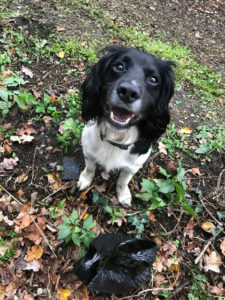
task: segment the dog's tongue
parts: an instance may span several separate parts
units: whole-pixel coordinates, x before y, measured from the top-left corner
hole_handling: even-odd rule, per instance
[[[114,119],[120,122],[125,122],[129,119],[132,118],[133,114],[134,113],[131,113],[121,108],[116,107],[112,107],[111,111],[113,112],[113,119]]]

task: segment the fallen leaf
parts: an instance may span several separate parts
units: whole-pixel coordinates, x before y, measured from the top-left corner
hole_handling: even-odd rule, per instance
[[[198,256],[200,254],[201,250],[201,244],[196,241],[192,241],[194,242],[188,242],[187,252],[193,254],[194,256]]]
[[[31,78],[33,78],[34,74],[33,76],[33,73],[29,68],[22,66],[21,72],[30,77]]]
[[[214,251],[212,251],[210,255],[208,255],[206,254],[204,258],[205,264],[204,269],[206,272],[210,270],[216,272],[216,273],[220,273],[220,268],[219,268],[222,263],[222,261],[221,256]]]
[[[50,185],[51,188],[55,190],[60,188],[62,186],[62,182],[59,174],[57,173],[53,174],[48,174],[48,181]]]
[[[23,173],[15,179],[15,183],[20,183],[25,182],[28,178],[28,177],[27,173]]]
[[[223,255],[225,256],[225,238],[224,238],[220,245],[220,249],[221,249]]]
[[[33,259],[37,259],[37,260],[42,256],[43,252],[43,248],[40,244],[39,246],[35,245],[33,246],[32,246],[31,250],[29,249],[27,250],[27,254],[28,256],[26,260],[28,262],[32,261]]]
[[[187,236],[191,239],[193,239],[194,235],[194,227],[193,229],[194,225],[194,219],[191,219],[187,225],[185,229],[185,233],[184,231],[185,236]]]
[[[167,155],[166,145],[159,141],[158,148],[159,148],[159,152],[164,154]]]
[[[2,211],[0,211],[0,223],[3,222],[10,226],[13,226],[14,225],[14,221],[8,219],[8,216],[4,216]]]
[[[57,26],[56,29],[59,33],[60,32],[65,31],[65,28],[63,27]]]
[[[28,294],[26,294],[23,298],[23,300],[34,300],[34,297],[32,295]]]
[[[60,296],[59,300],[67,300],[67,298],[71,295],[71,291],[66,289],[62,289],[58,290],[58,293]]]
[[[25,135],[19,136],[12,136],[11,135],[10,140],[14,142],[19,142],[17,143],[21,144],[29,143],[34,140],[34,137],[33,136],[24,134]]]
[[[200,172],[199,168],[191,168],[193,169],[189,169],[188,172],[193,173],[191,174],[196,175],[200,176],[204,175],[204,174]]]
[[[33,128],[31,124],[25,123],[23,123],[22,128],[23,129],[18,130],[17,134],[20,136],[25,135],[23,134],[31,135],[31,134],[36,132],[34,128]]]
[[[151,211],[149,215],[148,218],[151,222],[156,222],[157,221],[154,214],[152,210]]]
[[[4,152],[6,156],[10,156],[12,152],[13,151],[11,146],[7,143],[4,143]]]
[[[211,229],[216,229],[216,226],[212,223],[208,221],[205,222],[201,224],[201,228],[205,231],[209,233],[211,233]]]
[[[107,172],[103,171],[102,173],[101,171],[101,176],[104,180],[108,180],[110,176]]]
[[[33,94],[36,98],[41,98],[41,92],[34,89],[31,89],[31,90]]]
[[[48,116],[44,116],[43,118],[44,124],[45,122],[46,127],[50,127],[50,122],[52,119],[52,117]]]
[[[58,99],[53,96],[49,96],[49,100],[52,102],[57,102],[55,103],[59,102],[59,99]]]
[[[182,133],[189,134],[192,132],[192,131],[190,127],[188,126],[187,126],[183,128],[179,130],[178,129],[178,134],[184,134]]]
[[[4,169],[6,170],[10,170],[14,169],[14,168],[17,164],[17,163],[19,160],[17,156],[14,160],[14,158],[8,158],[10,159],[4,158],[4,159],[2,163],[0,163],[0,171],[3,171]]]
[[[178,272],[180,268],[179,265],[180,264],[172,263],[170,267],[170,270],[176,272]]]
[[[82,220],[86,220],[88,218],[89,214],[87,213],[83,216]]]
[[[65,52],[61,50],[61,51],[58,52],[57,56],[62,59],[63,57],[64,59],[65,53]]]
[[[32,261],[28,262],[27,261],[22,270],[31,270],[35,272],[38,272],[41,266],[38,260],[34,259]]]
[[[6,286],[5,285],[1,285],[0,283],[0,300],[4,300],[5,298],[5,294],[6,294],[5,290]]]
[[[42,240],[43,236],[43,233],[46,227],[45,220],[43,217],[37,217],[37,219],[36,224],[33,223],[28,226],[30,227],[27,227],[23,230],[27,233],[30,233],[27,235],[25,235],[25,239],[26,238],[32,241],[37,245],[39,245]]]
[[[86,200],[87,198],[87,194],[89,191],[89,189],[87,189],[81,193],[81,198],[82,200]]]
[[[24,191],[21,189],[19,189],[16,193],[19,198],[20,198],[24,195]]]

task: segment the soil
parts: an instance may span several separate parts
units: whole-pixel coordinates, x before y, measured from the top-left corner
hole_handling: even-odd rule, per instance
[[[225,58],[225,7],[222,0],[190,0],[128,1],[100,0],[95,2],[95,8],[103,9],[112,19],[117,21],[123,28],[134,27],[142,31],[151,29],[151,36],[170,42],[176,42],[189,48],[198,62],[207,66],[215,71],[224,74],[225,68],[224,62]],[[59,146],[57,139],[58,128],[56,124],[46,128],[44,121],[33,121],[35,132],[35,139],[32,143],[25,145],[17,144],[13,149],[17,154],[20,160],[18,166],[1,177],[1,183],[8,192],[17,197],[18,189],[22,189],[24,193],[23,200],[30,201],[34,191],[38,194],[38,208],[43,206],[41,199],[47,198],[47,204],[57,203],[64,195],[69,201],[69,211],[81,204],[80,194],[76,189],[76,181],[72,181],[56,195],[51,196],[52,190],[45,172],[56,172],[62,164],[63,153]],[[72,36],[80,36],[84,34],[100,38],[106,34],[103,29],[90,12],[93,8],[90,0],[85,1],[86,9],[75,5],[66,5],[53,0],[45,1],[11,0],[7,5],[10,10],[17,10],[23,15],[9,20],[15,28],[22,27],[27,29],[28,34],[34,34],[37,30],[42,38],[47,38],[54,27],[65,27],[65,35]],[[224,196],[225,191],[222,187],[225,179],[218,180],[225,162],[225,154],[213,152],[209,155],[211,163],[203,164],[178,151],[175,158],[183,161],[183,165],[193,168],[200,167],[203,177],[189,176],[192,188],[188,194],[196,205],[200,198],[205,200],[208,208],[197,221],[195,234],[202,243],[211,237],[208,233],[202,232],[199,226],[202,221],[215,216],[218,208]],[[79,89],[84,77],[66,75],[62,66],[55,61],[47,61],[40,59],[39,63],[28,66],[35,75],[27,84],[27,89],[55,95],[57,97],[65,95],[69,89]],[[66,246],[62,245],[55,240],[54,245],[60,261],[56,261],[50,250],[41,262],[43,266],[48,265],[48,274],[56,274],[59,279],[52,279],[55,285],[65,288],[77,289],[77,279],[71,270],[76,254],[72,245]],[[179,208],[172,211],[169,207],[163,211],[157,210],[154,215],[158,221],[147,224],[144,237],[160,236],[161,231],[168,233],[164,241],[177,239],[184,243],[183,237],[186,226],[191,219],[189,215],[181,213]],[[189,125],[194,128],[201,123],[201,117],[190,116],[190,111],[195,110],[198,102],[197,95],[191,101],[187,92],[184,88],[175,94],[171,107],[172,121],[179,126]],[[158,153],[147,161],[143,168],[132,180],[131,184],[133,192],[139,192],[141,179],[150,175],[153,166],[159,165],[165,167],[171,159],[176,166],[176,159]],[[115,174],[106,182],[101,175],[101,170],[98,170],[93,185],[100,187],[106,184],[105,193],[115,200]],[[20,128],[33,117],[29,114],[21,114],[15,106],[7,118],[5,123],[9,123],[15,120],[14,128]],[[193,257],[189,253],[178,253],[186,262],[182,264],[178,281],[178,286],[182,286],[185,276],[188,276],[188,264],[193,264]],[[49,287],[49,281],[42,269],[42,273],[34,273],[29,287],[31,291],[38,286]],[[110,232],[114,230],[99,213],[98,208],[94,207],[90,212],[97,216],[98,220],[105,232]],[[73,149],[68,154],[73,157],[82,170],[84,163],[80,145]],[[133,233],[135,229],[124,221],[123,226],[116,227],[116,232],[123,233]],[[219,274],[209,272],[208,279],[213,287],[221,280]],[[187,299],[187,293],[185,287],[177,292],[171,299]],[[22,173],[26,173],[29,179],[20,185],[14,180]],[[89,299],[120,299],[102,295],[92,293]],[[220,194],[213,198],[212,191],[220,182]],[[147,292],[137,299],[155,299],[151,293]],[[39,296],[33,292],[35,299],[52,299],[56,296]],[[5,285],[14,277],[4,271]],[[87,193],[86,205],[91,203],[91,193]],[[175,101],[182,99],[181,107],[173,105]],[[148,282],[138,291],[148,289]],[[219,250],[219,240],[213,246]],[[21,65],[14,66],[20,71]],[[30,274],[25,274],[30,281]],[[50,290],[55,288],[50,283]],[[137,207],[139,199],[135,199]],[[42,81],[43,85],[37,85]]]

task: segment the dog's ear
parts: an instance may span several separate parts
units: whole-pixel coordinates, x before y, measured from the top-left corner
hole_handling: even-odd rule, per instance
[[[82,93],[82,117],[85,122],[96,119],[103,117],[103,112],[102,107],[100,101],[100,95],[102,87],[104,80],[105,74],[111,62],[117,54],[118,50],[117,47],[108,47],[102,50],[107,53],[101,57],[101,59],[90,68],[90,72],[83,84],[81,89]]]
[[[169,102],[172,97],[174,93],[175,81],[174,71],[173,71],[172,67],[176,65],[173,61],[160,61],[160,71],[162,84],[161,91],[157,104],[153,110],[152,109],[148,118],[148,119],[138,124],[140,135],[140,139],[135,144],[134,148],[132,149],[132,153],[143,154],[147,152],[152,142],[156,141],[165,131],[170,121]]]

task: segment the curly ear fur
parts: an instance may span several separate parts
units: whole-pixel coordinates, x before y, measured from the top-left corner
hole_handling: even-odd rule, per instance
[[[142,121],[138,126],[140,134],[140,138],[135,144],[131,152],[134,153],[143,154],[147,152],[151,144],[159,138],[165,131],[170,121],[170,115],[168,106],[169,102],[172,97],[174,93],[174,72],[172,66],[177,65],[172,61],[160,61],[161,69],[160,74],[161,72],[162,84],[161,93],[156,106],[154,110],[149,114],[147,120]]]

